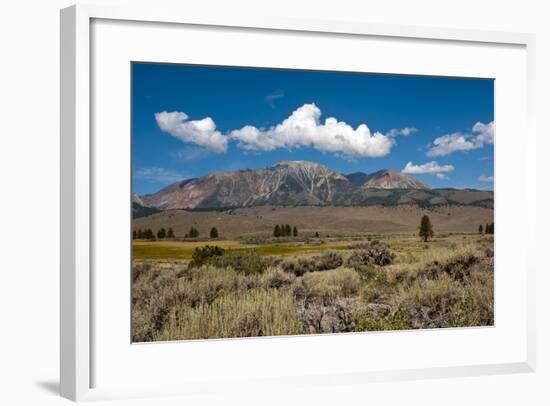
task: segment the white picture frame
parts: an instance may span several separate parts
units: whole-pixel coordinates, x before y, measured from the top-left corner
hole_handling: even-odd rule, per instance
[[[61,239],[60,309],[61,395],[76,401],[102,398],[149,395],[155,391],[123,388],[96,389],[90,372],[95,362],[92,339],[94,320],[91,314],[94,288],[93,267],[93,192],[92,174],[91,89],[93,85],[91,78],[91,26],[93,20],[160,23],[209,27],[221,27],[284,31],[290,35],[301,32],[331,35],[338,34],[386,38],[404,38],[466,44],[481,43],[511,45],[526,47],[526,123],[525,140],[527,153],[535,155],[536,139],[534,128],[534,91],[535,83],[534,60],[535,38],[533,34],[478,31],[469,30],[298,19],[258,18],[229,19],[222,16],[191,16],[185,8],[167,11],[154,8],[113,8],[101,6],[76,5],[61,11]],[[357,383],[374,381],[527,372],[535,370],[535,269],[534,251],[527,251],[525,271],[527,287],[525,309],[525,358],[517,362],[509,362],[428,368],[423,367],[380,371],[357,371],[353,373],[337,374],[305,375],[299,380],[298,385]],[[211,390],[208,385],[188,385],[182,382],[170,388],[158,387],[157,393],[185,394]],[[240,387],[296,385],[295,380],[283,377],[244,385]],[[528,237],[534,240],[534,225],[536,221],[535,197],[528,197],[529,228]],[[535,165],[534,160],[528,165]]]

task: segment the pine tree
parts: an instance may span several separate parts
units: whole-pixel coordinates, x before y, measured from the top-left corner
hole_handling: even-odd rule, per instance
[[[135,239],[137,238],[137,231],[135,230],[133,230],[132,238]]]
[[[161,228],[161,229],[157,231],[157,238],[160,239],[164,239],[166,236],[166,232],[164,228]]]
[[[298,230],[296,226],[294,226],[293,231],[293,236],[296,237],[298,236]]]
[[[315,232],[315,237],[318,238],[319,238],[319,233],[317,232]]]
[[[478,230],[478,233],[481,234],[483,234],[483,227],[480,223]]]
[[[422,237],[424,242],[427,242],[429,238],[433,236],[434,234],[432,225],[430,220],[428,216],[424,215],[421,220],[420,227],[419,236]]]
[[[287,224],[286,223],[284,231],[285,229],[284,235],[287,236],[291,236],[291,228],[289,224]]]
[[[281,236],[281,230],[279,225],[277,225],[274,227],[273,236],[278,238],[279,237]]]
[[[210,231],[210,238],[218,238],[218,231],[216,227],[212,227]]]
[[[152,230],[151,229],[147,229],[145,232],[145,233],[144,237],[149,240],[155,240],[155,236]]]
[[[191,227],[189,231],[189,237],[192,238],[197,238],[199,236],[199,232],[196,228],[192,227]]]
[[[489,224],[486,224],[485,227],[485,234],[489,234],[490,233]]]
[[[144,234],[143,230],[139,229],[138,228],[137,237],[139,239],[144,239]]]
[[[170,239],[176,238],[175,237],[175,236],[172,228],[169,228],[167,232],[167,233],[166,237]]]

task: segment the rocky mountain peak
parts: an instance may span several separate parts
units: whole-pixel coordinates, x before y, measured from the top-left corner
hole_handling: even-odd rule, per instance
[[[270,167],[229,172],[215,172],[199,178],[181,181],[169,186],[154,194],[139,197],[144,205],[161,209],[225,208],[234,207],[246,207],[262,205],[306,205],[357,204],[364,200],[361,190],[365,189],[430,189],[428,185],[410,176],[386,169],[368,175],[361,172],[346,176],[321,164],[309,161],[300,160],[294,161],[281,161]]]

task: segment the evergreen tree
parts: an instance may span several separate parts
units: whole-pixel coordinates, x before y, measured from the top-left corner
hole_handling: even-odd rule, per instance
[[[284,235],[287,236],[291,236],[291,228],[289,224],[286,224],[285,227],[285,231]]]
[[[151,229],[147,229],[145,232],[145,233],[144,237],[149,240],[155,240],[155,236],[152,230]]]
[[[281,236],[281,230],[279,225],[277,225],[274,227],[273,236],[278,238],[279,237]]]
[[[199,232],[196,228],[192,227],[191,227],[189,231],[189,237],[192,238],[197,238],[199,236]]]
[[[293,231],[293,236],[296,237],[298,236],[298,230],[296,226],[294,226]]]
[[[172,228],[169,228],[166,235],[167,238],[171,239],[175,238],[175,236]]]
[[[137,238],[137,231],[135,230],[133,230],[132,238],[135,239]]]
[[[478,230],[478,233],[481,234],[483,233],[483,227],[480,223]]]
[[[489,224],[486,224],[485,227],[485,234],[489,234],[490,233],[489,230],[490,232],[489,228]]]
[[[139,229],[138,228],[137,237],[139,239],[144,239],[144,234],[143,230]]]
[[[161,229],[157,231],[157,238],[160,239],[164,239],[166,236],[166,232],[164,228],[161,228]]]
[[[216,227],[212,227],[210,231],[210,238],[218,238],[218,231]]]
[[[428,216],[424,215],[421,220],[420,227],[419,236],[422,237],[424,242],[427,242],[429,238],[433,236],[434,234],[432,225],[430,220]]]
[[[318,238],[319,238],[319,233],[317,232],[315,232],[315,237]]]

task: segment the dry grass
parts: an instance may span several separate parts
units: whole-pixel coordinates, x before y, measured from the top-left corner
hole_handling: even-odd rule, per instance
[[[413,237],[381,237],[381,243],[388,247],[393,261],[372,261],[372,255],[364,255],[365,251],[380,253],[388,259],[388,252],[371,249],[367,240],[348,249],[313,257],[298,253],[291,259],[261,258],[255,253],[246,251],[228,254],[201,268],[188,268],[188,261],[164,260],[135,261],[133,269],[133,340],[140,341],[240,337],[250,336],[327,333],[355,331],[477,326],[485,326],[494,324],[494,286],[492,254],[493,244],[491,237],[475,235],[448,235],[439,237],[426,244]]]
[[[223,290],[212,303],[204,303],[194,308],[185,306],[175,306],[171,311],[167,322],[154,338],[156,340],[196,339],[269,336],[299,334],[303,332],[301,323],[296,312],[296,308],[293,297],[289,289],[252,289],[227,293]]]

